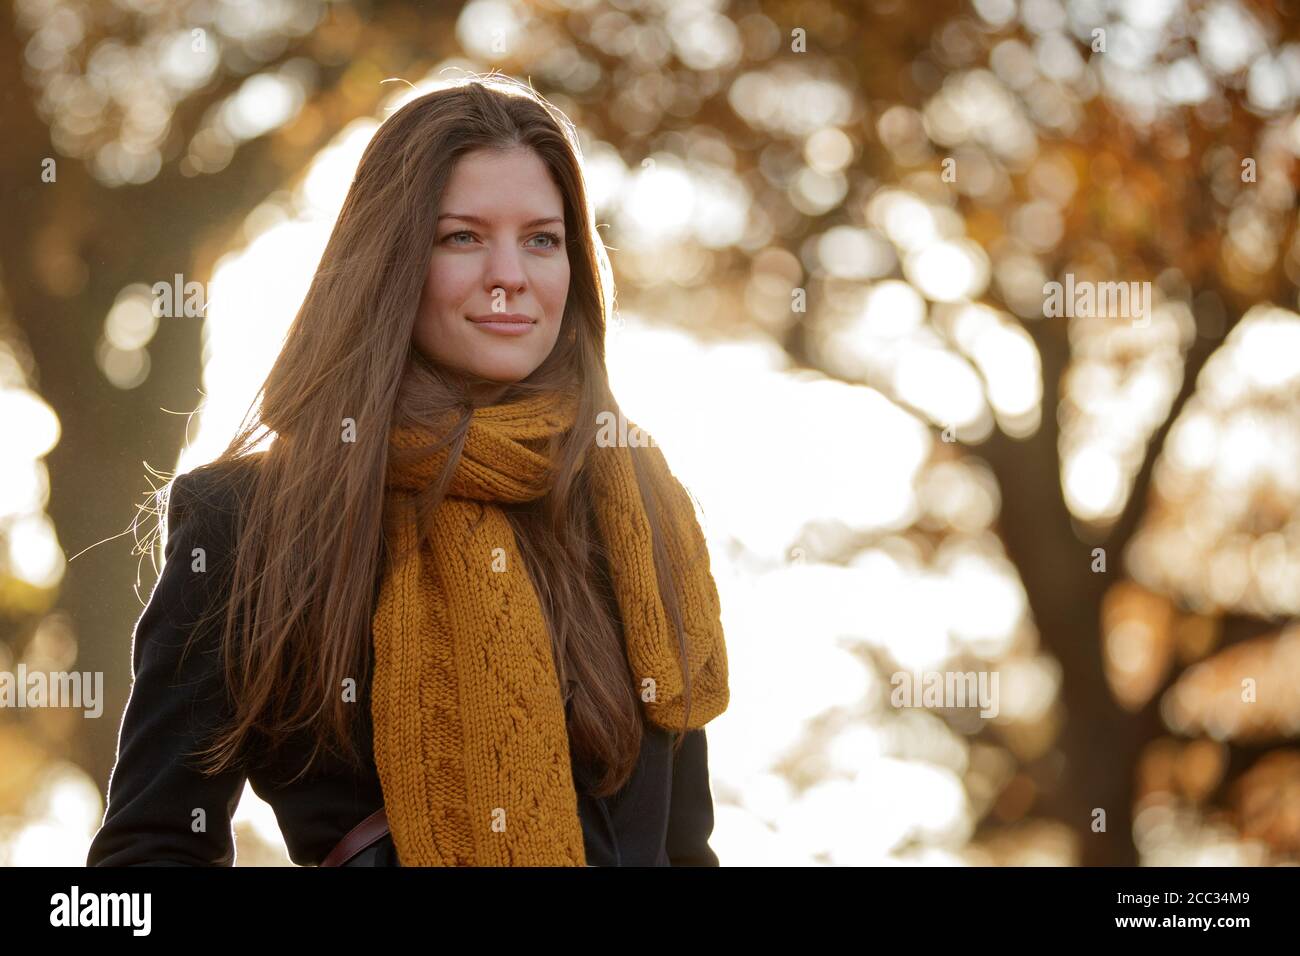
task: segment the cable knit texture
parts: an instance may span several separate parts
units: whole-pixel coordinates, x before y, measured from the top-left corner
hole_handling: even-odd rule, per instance
[[[394,843],[403,866],[585,866],[583,840],[571,767],[564,701],[542,610],[501,503],[533,501],[546,493],[552,480],[546,439],[573,426],[577,395],[567,391],[474,410],[466,445],[449,491],[421,534],[410,495],[433,483],[448,459],[445,449],[404,465],[389,464],[387,503],[396,510],[397,546],[384,571],[373,621],[375,660],[372,694],[375,757]],[[690,729],[701,727],[726,709],[730,693],[718,595],[692,502],[656,446],[596,446],[588,454],[597,529],[608,549],[611,581],[621,614],[628,661],[648,720],[668,730],[681,729],[684,703],[678,644],[658,590],[649,525],[632,468],[633,453],[648,464],[683,616],[691,687]],[[395,428],[389,438],[391,449],[411,449],[429,444],[433,431]]]

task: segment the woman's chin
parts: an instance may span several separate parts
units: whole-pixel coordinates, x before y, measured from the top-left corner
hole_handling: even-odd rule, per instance
[[[488,375],[481,372],[477,374],[489,379],[487,383],[473,385],[473,394],[476,401],[491,403],[495,402],[514,382],[518,381],[524,377],[501,379],[494,375]]]
[[[507,366],[496,365],[484,367],[477,367],[470,369],[474,374],[488,381],[494,385],[503,388],[516,383],[527,377],[535,369],[531,367]]]

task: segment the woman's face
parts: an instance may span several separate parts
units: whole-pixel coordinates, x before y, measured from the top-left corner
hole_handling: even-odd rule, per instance
[[[413,337],[416,348],[435,361],[503,384],[478,390],[474,398],[481,404],[492,404],[509,384],[524,379],[542,364],[557,341],[567,298],[570,270],[567,254],[562,195],[541,159],[530,149],[518,148],[505,152],[481,150],[466,154],[456,163],[441,202],[434,246],[421,296]]]

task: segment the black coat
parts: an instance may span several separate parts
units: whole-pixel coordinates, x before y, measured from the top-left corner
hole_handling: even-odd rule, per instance
[[[290,784],[312,747],[301,734],[262,759],[209,778],[181,756],[209,742],[211,732],[228,721],[231,713],[220,670],[217,640],[222,618],[201,630],[178,675],[177,666],[194,621],[220,599],[221,577],[210,572],[230,557],[239,496],[217,468],[207,465],[175,479],[169,496],[163,569],[133,634],[134,681],[122,722],[104,819],[89,848],[87,865],[234,865],[232,818],[247,778],[256,794],[273,807],[292,862],[317,866],[347,832],[384,803],[375,764],[368,704],[356,738],[366,762],[361,772],[327,751],[311,774]],[[638,765],[626,786],[610,798],[596,798],[586,792],[587,778],[581,765],[572,765],[587,863],[598,866],[718,866],[708,842],[714,822],[704,729],[691,731],[676,758],[671,752],[672,735],[647,723]],[[399,865],[390,835],[363,856],[370,865]],[[191,571],[192,548],[205,547],[208,574]],[[203,809],[207,828],[195,823]]]

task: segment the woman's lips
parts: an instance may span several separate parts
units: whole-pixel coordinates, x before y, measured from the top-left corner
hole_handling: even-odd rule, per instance
[[[519,336],[527,333],[536,325],[535,321],[525,316],[506,315],[478,318],[468,317],[468,320],[480,329],[495,334],[511,336]]]

